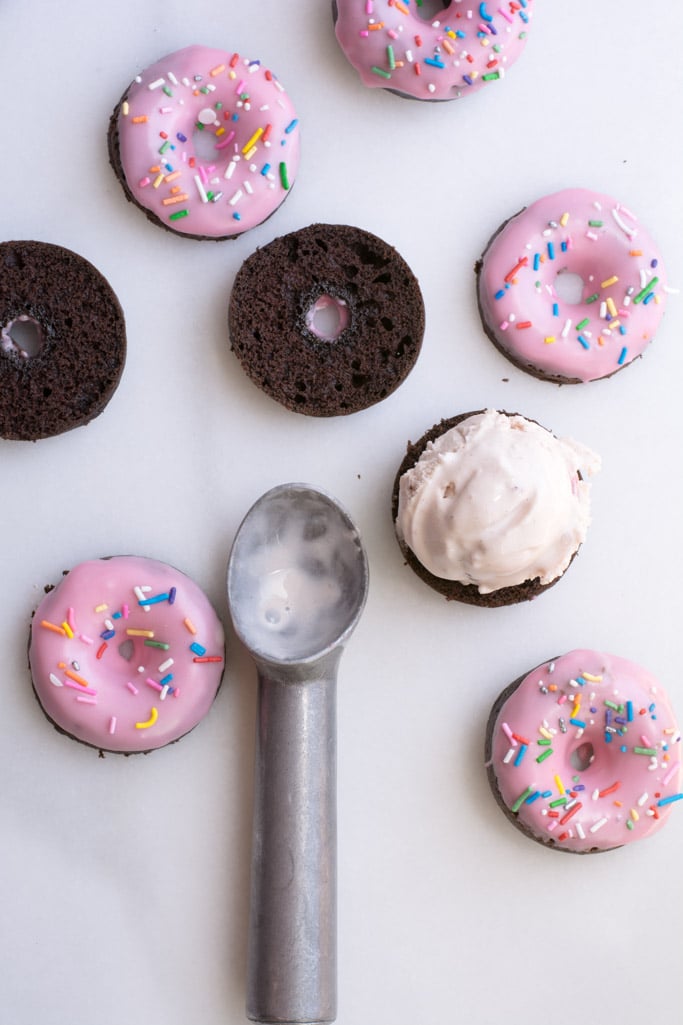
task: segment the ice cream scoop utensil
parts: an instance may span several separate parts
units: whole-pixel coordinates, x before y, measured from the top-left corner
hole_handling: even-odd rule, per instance
[[[247,1017],[258,1022],[319,1023],[335,1021],[336,1011],[336,678],[341,653],[362,612],[368,588],[367,560],[355,525],[330,495],[304,484],[285,484],[266,493],[253,506],[239,528],[228,563],[228,597],[235,630],[256,661],[258,676],[257,728],[247,994]]]

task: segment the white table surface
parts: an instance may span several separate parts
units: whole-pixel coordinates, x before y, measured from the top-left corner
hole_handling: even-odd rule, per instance
[[[659,675],[683,715],[679,648],[682,515],[680,385],[683,366],[683,296],[672,295],[658,336],[642,360],[609,381],[559,389],[518,372],[484,338],[476,312],[473,265],[497,224],[540,195],[577,184],[611,194],[636,211],[660,244],[673,286],[683,283],[681,9],[646,7],[638,0],[539,0],[527,50],[502,84],[460,102],[422,105],[363,88],[336,46],[327,0],[250,3],[6,0],[0,5],[0,237],[58,242],[86,256],[108,277],[126,312],[129,352],[122,384],[104,413],[88,427],[36,444],[0,441],[3,697],[0,719],[0,1021],[5,1025],[237,1025],[244,1020],[255,674],[230,629],[223,579],[235,528],[253,501],[275,483],[304,480],[335,493],[358,521],[370,559],[369,603],[341,663],[339,691],[339,1025],[551,1021],[556,1025],[673,1020],[680,1002],[683,810],[655,838],[600,857],[568,857],[544,850],[514,831],[491,799],[483,769],[483,732],[490,704],[506,682],[548,657],[577,646],[603,648],[642,663]],[[587,541],[564,581],[531,604],[492,611],[446,603],[405,568],[391,530],[389,491],[406,443],[443,417],[484,406],[514,409],[599,450],[604,466],[594,485],[594,521]],[[105,757],[56,734],[33,699],[26,664],[27,623],[45,585],[82,559],[128,551],[160,558],[188,571],[210,594],[228,628],[229,656],[223,687],[208,718],[181,743],[143,758]],[[423,351],[406,383],[384,403],[349,417],[315,421],[284,410],[250,384],[229,348],[225,316],[233,277],[256,245],[315,221],[357,224],[395,244],[420,279],[428,316]],[[303,152],[297,187],[274,218],[237,241],[215,244],[177,238],[151,226],[125,199],[107,162],[106,131],[111,109],[134,74],[162,55],[197,41],[268,61],[293,97],[300,116]]]

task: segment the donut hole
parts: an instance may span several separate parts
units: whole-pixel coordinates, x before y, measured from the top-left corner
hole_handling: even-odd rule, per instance
[[[585,284],[583,278],[577,273],[567,270],[561,270],[557,274],[554,285],[555,291],[560,300],[567,305],[577,305],[582,302]]]
[[[130,662],[134,656],[135,646],[133,641],[130,637],[119,644],[118,649],[119,654],[125,661]]]
[[[308,308],[305,314],[305,323],[307,328],[316,338],[326,341],[336,341],[348,326],[350,319],[349,306],[343,299],[323,293]]]
[[[45,335],[39,323],[27,315],[20,315],[8,324],[2,331],[2,349],[7,352],[13,352],[26,359],[34,358],[39,355],[45,345]]]
[[[215,164],[219,157],[220,151],[216,151],[216,138],[213,130],[209,127],[195,127],[192,138],[192,142],[195,155],[199,161],[205,164]]]
[[[440,15],[444,13],[448,5],[444,4],[443,0],[416,0],[414,13],[422,20],[430,22]]]
[[[570,763],[573,769],[578,772],[584,772],[590,767],[594,759],[595,755],[593,744],[589,741],[584,741],[573,750],[570,755]]]

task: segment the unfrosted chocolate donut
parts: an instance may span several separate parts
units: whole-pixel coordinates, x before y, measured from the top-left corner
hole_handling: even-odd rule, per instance
[[[0,243],[0,437],[19,440],[34,440],[55,435],[85,424],[101,413],[118,385],[125,363],[126,339],[124,315],[118,299],[102,274],[84,258],[61,246],[35,241],[9,241]]]
[[[229,307],[230,344],[248,376],[267,394],[292,411],[315,416],[347,415],[375,404],[390,395],[405,379],[419,355],[425,326],[424,302],[417,279],[401,255],[383,240],[363,229],[345,225],[314,224],[276,239],[256,251],[244,262],[234,282]],[[321,327],[321,315],[329,321]]]

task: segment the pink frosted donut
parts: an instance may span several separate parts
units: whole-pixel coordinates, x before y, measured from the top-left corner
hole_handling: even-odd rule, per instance
[[[487,773],[493,792],[509,819],[529,837],[556,849],[582,854],[606,850],[652,835],[665,823],[673,804],[682,798],[681,734],[665,691],[648,671],[622,658],[590,650],[576,650],[540,666],[508,687],[495,703],[488,724],[486,744]]]
[[[499,0],[495,2],[464,2],[457,0],[445,5],[442,11],[428,20],[420,15],[420,0],[333,0],[337,39],[347,59],[356,70],[365,86],[388,89],[403,96],[421,100],[446,101],[474,93],[485,85],[500,80],[525,48],[528,27],[533,11],[533,0]]]
[[[282,204],[295,180],[299,164],[299,140],[298,121],[292,103],[275,75],[260,62],[219,50],[194,45],[162,58],[139,75],[124,93],[111,118],[109,132],[109,158],[129,200],[144,210],[151,221],[182,235],[202,239],[224,239],[238,236],[266,220]]]
[[[632,212],[611,197],[583,189],[568,189],[538,200],[506,222],[493,237],[477,266],[479,308],[485,330],[496,347],[520,368],[538,377],[562,383],[580,383],[613,375],[642,354],[656,332],[664,310],[666,276],[657,247]]]
[[[29,659],[34,689],[45,714],[61,732],[101,750],[126,753],[143,752],[163,746],[184,736],[209,712],[223,675],[225,647],[223,627],[207,597],[191,579],[171,566],[151,559],[122,556],[80,563],[42,600],[32,620],[29,648]]]

